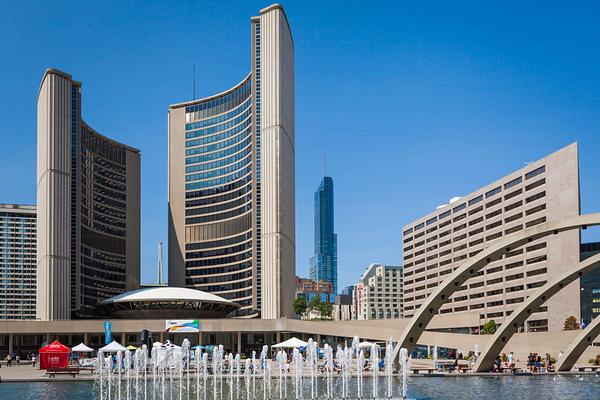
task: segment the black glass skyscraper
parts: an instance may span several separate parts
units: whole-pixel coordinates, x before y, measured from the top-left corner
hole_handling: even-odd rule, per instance
[[[334,293],[337,293],[337,236],[334,232],[334,202],[333,181],[331,177],[325,176],[314,195],[315,207],[315,224],[314,247],[314,254],[310,261],[310,278],[316,281],[326,281],[332,283]]]

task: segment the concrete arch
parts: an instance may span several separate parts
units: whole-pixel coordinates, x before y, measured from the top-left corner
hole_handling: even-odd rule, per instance
[[[403,332],[394,351],[395,358],[399,353],[400,348],[407,348],[410,353],[433,317],[450,296],[467,280],[472,277],[490,262],[499,258],[505,253],[528,242],[553,234],[587,226],[600,225],[600,213],[594,213],[574,217],[558,221],[549,222],[535,226],[499,239],[475,256],[469,259],[459,267],[433,292],[419,308]]]
[[[556,371],[570,371],[574,365],[586,349],[600,334],[600,318],[596,318],[572,340],[561,358],[557,362]]]
[[[565,286],[574,281],[586,272],[596,268],[600,265],[600,254],[597,254],[579,263],[579,264],[572,269],[549,281],[532,295],[527,298],[524,303],[512,312],[504,321],[492,337],[487,347],[480,355],[473,368],[473,372],[487,372],[492,368],[494,361],[513,335],[532,313],[533,313],[546,301],[558,292]]]

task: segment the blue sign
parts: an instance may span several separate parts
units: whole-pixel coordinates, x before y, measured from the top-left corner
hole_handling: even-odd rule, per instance
[[[109,321],[104,321],[104,330],[105,340],[105,344],[110,344],[112,341],[112,333],[111,331],[112,327],[112,323]]]

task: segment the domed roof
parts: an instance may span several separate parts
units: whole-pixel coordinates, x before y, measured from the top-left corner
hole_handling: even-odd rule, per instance
[[[117,318],[139,319],[186,318],[223,318],[241,307],[240,305],[222,297],[196,289],[176,287],[158,286],[156,287],[147,287],[123,293],[101,301],[97,305],[99,309],[104,310],[111,316]]]
[[[177,287],[151,287],[143,288],[123,293],[112,297],[99,303],[105,304],[131,302],[154,301],[196,301],[216,303],[236,305],[236,303],[216,295],[198,290],[194,289]]]

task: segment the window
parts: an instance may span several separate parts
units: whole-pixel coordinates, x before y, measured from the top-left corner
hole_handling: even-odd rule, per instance
[[[542,223],[546,222],[546,217],[541,217],[534,220],[530,221],[526,223],[526,227],[528,227],[528,228]]]
[[[480,207],[477,207],[473,209],[468,212],[469,216],[470,216],[479,212],[483,210],[483,206],[478,206]]]
[[[500,209],[497,210],[487,214],[486,217],[486,219],[489,219],[501,214],[502,212],[502,210]]]
[[[522,182],[522,177],[518,177],[509,182],[504,185],[504,189],[508,189]]]
[[[475,219],[474,219],[469,222],[469,226],[471,226],[479,223],[483,221],[483,217],[479,217]]]
[[[513,203],[505,207],[504,211],[509,211],[518,207],[522,205],[523,203],[522,201],[518,201],[518,202]]]
[[[523,229],[523,225],[520,224],[505,230],[505,234],[508,235]]]
[[[466,203],[464,203],[462,204],[457,206],[453,208],[453,212],[456,213],[466,208]]]
[[[426,225],[430,225],[436,222],[437,221],[437,217],[434,217],[426,221]]]
[[[504,199],[507,200],[515,197],[522,193],[522,189],[518,189],[506,195],[505,195]]]
[[[515,214],[506,218],[505,217],[505,222],[508,223],[516,220],[522,217],[523,215],[523,213],[519,213]]]
[[[516,261],[518,262],[509,263],[505,265],[505,269],[507,270],[523,266],[524,265],[523,261]]]
[[[525,179],[528,180],[545,172],[545,166],[542,166],[525,174]]]
[[[526,264],[529,265],[545,261],[547,260],[547,256],[546,255],[542,255],[540,256],[531,258],[526,260]]]
[[[529,203],[541,198],[545,197],[546,193],[547,192],[543,191],[539,193],[538,193],[527,198],[526,199],[526,203]]]
[[[545,184],[545,178],[544,178],[537,181],[526,186],[525,189],[527,191],[531,190],[544,184]]]
[[[413,228],[410,228],[406,230],[402,233],[405,235],[409,234],[413,232]]]
[[[526,210],[526,215],[530,215],[543,210],[546,209],[546,204],[541,204],[541,205],[534,207],[530,209]]]
[[[480,195],[476,197],[470,200],[469,199],[468,205],[470,206],[479,202],[483,200],[483,195]]]
[[[542,242],[544,243],[541,243],[527,247],[526,250],[528,252],[529,252],[541,249],[548,247],[547,246],[546,242]]]
[[[524,301],[524,299],[523,297],[519,297],[517,298],[507,299],[506,302],[506,304],[513,304],[520,303]]]
[[[497,188],[491,190],[486,193],[485,196],[487,198],[489,198],[501,192],[501,187],[497,187]]]
[[[451,213],[451,211],[449,210],[439,215],[439,219],[442,219],[448,217]]]
[[[419,223],[421,224],[416,225],[414,229],[416,231],[424,227],[424,223]]]

